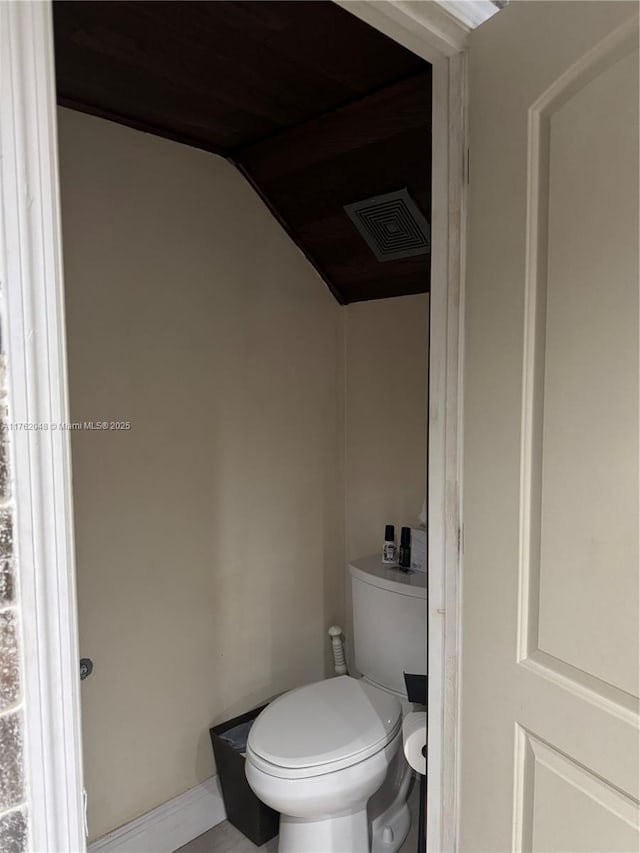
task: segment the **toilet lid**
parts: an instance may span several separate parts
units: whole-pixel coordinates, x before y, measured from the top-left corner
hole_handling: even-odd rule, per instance
[[[401,705],[395,697],[363,681],[345,675],[316,683],[291,691],[273,702],[260,714],[250,731],[246,754],[256,756],[276,768],[283,770],[298,771],[315,769],[317,774],[349,766],[380,750],[393,739],[401,724]],[[282,775],[274,769],[274,775]]]

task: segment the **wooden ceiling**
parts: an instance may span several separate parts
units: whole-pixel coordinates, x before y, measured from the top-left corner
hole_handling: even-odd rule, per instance
[[[429,255],[379,262],[343,209],[345,205],[406,187],[422,212],[430,221],[431,66],[331,2],[323,0],[247,0],[200,2],[196,0],[128,0],[99,2],[58,0],[53,3],[58,103],[219,154],[236,164],[313,264],[341,303],[428,291],[429,287]]]

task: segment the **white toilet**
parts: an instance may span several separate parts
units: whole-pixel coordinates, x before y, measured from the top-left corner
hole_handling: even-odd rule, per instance
[[[246,775],[251,788],[262,801],[281,813],[278,853],[396,853],[409,830],[410,817],[406,801],[411,774],[402,749],[402,713],[408,709],[403,673],[425,674],[426,670],[426,575],[419,573],[408,574],[382,564],[377,556],[356,561],[349,566],[352,584],[355,663],[363,678],[342,676],[300,687],[276,699],[259,715],[249,734],[246,756]]]

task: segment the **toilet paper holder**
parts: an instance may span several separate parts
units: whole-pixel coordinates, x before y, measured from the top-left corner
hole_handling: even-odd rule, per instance
[[[408,701],[414,703],[427,706],[427,675],[404,673],[404,677]]]

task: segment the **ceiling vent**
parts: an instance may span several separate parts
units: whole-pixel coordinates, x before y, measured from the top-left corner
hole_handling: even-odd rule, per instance
[[[344,206],[345,210],[379,261],[395,260],[429,253],[430,247],[430,225],[405,188],[401,190],[374,197]]]

